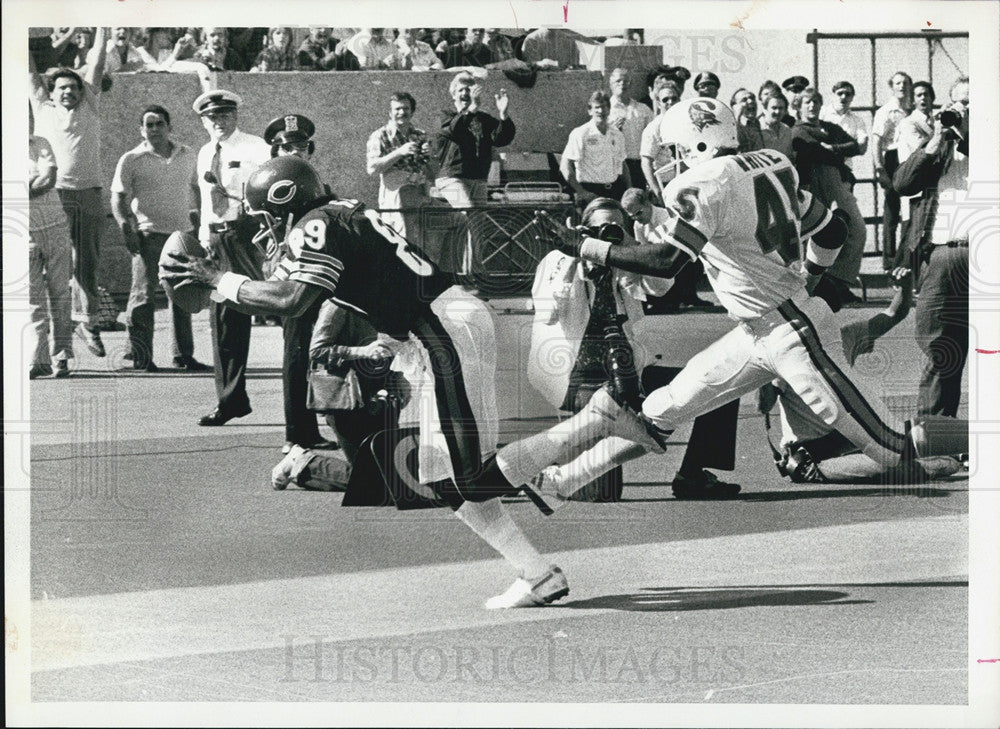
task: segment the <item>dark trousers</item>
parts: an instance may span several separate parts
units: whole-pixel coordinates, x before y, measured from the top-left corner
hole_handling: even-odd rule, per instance
[[[694,421],[687,448],[678,473],[689,474],[698,472],[705,467],[722,470],[733,470],[735,466],[737,423],[739,411],[739,398],[699,416]],[[648,393],[671,382],[682,368],[649,366],[642,371],[642,383],[644,391]]]
[[[623,176],[619,176],[614,182],[608,185],[598,183],[580,182],[581,185],[585,190],[601,197],[607,197],[619,201],[627,188],[625,181]]]
[[[704,269],[700,259],[686,263],[674,278],[674,283],[663,297],[648,297],[648,302],[645,308],[649,314],[669,312],[676,309],[679,305],[692,302],[697,296],[697,288],[704,274]]]
[[[322,298],[318,298],[301,317],[286,317],[283,321],[283,356],[282,369],[285,425],[285,437],[287,441],[306,446],[321,440],[315,413],[307,409],[308,377],[310,362],[309,357],[310,341],[322,302]]]
[[[640,159],[627,158],[626,163],[629,173],[631,179],[632,187],[646,190],[648,186],[642,168]]]
[[[899,195],[890,189],[884,189],[883,212],[883,269],[890,270],[893,266],[897,248],[897,231],[900,221],[900,212],[901,204]]]
[[[97,275],[100,234],[105,221],[99,187],[80,190],[70,189],[56,189],[68,220],[72,245],[73,259],[73,277],[71,283],[73,320],[96,327],[99,298],[97,290]]]
[[[929,259],[922,272],[920,294],[916,307],[916,335],[918,344],[927,358],[920,380],[917,409],[918,415],[937,415],[956,417],[961,394],[961,382],[968,351],[968,291],[969,251],[967,246],[933,246]]]
[[[213,357],[219,409],[225,412],[231,412],[248,409],[250,405],[246,389],[246,371],[252,322],[252,317],[229,307],[213,302],[211,308],[211,323],[213,342]]]
[[[154,329],[154,295],[158,286],[158,262],[168,234],[150,232],[139,234],[139,251],[132,255],[132,275],[131,288],[126,313],[126,324],[134,363],[139,366],[151,361]],[[172,319],[172,348],[174,357],[192,357],[194,350],[191,315],[175,305],[170,304]]]

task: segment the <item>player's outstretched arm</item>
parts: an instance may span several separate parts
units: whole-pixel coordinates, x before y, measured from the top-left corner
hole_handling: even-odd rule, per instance
[[[174,262],[163,266],[163,277],[176,285],[183,282],[195,281],[213,288],[228,300],[226,305],[248,314],[266,316],[299,317],[309,308],[321,293],[320,287],[293,280],[275,281],[255,281],[239,274],[221,271],[217,262],[210,258],[192,257],[177,253],[168,253]]]
[[[540,244],[554,243],[557,249],[567,255],[621,270],[664,278],[673,278],[691,258],[688,254],[671,244],[658,244],[636,245],[634,239],[627,235],[624,244],[619,245],[589,237],[585,228],[559,224],[546,211],[536,211],[536,221],[543,224],[552,234],[551,239],[535,238]]]

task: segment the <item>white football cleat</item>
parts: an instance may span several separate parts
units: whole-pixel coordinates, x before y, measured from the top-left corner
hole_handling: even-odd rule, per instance
[[[307,452],[300,446],[296,444],[291,447],[289,451],[273,469],[271,474],[272,488],[275,490],[284,490],[291,480],[291,475],[296,464],[296,460]]]
[[[484,606],[488,609],[502,609],[545,606],[565,596],[569,593],[568,581],[559,567],[552,565],[546,573],[531,582],[520,576],[506,592],[488,600]]]
[[[664,438],[655,432],[654,426],[626,405],[619,404],[614,398],[606,386],[596,391],[585,407],[593,412],[609,424],[611,433],[636,443],[653,453],[661,454],[665,452],[666,446]]]

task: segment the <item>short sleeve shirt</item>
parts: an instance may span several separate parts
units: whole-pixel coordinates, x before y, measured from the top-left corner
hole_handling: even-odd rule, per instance
[[[187,230],[190,226],[188,215],[188,202],[190,183],[195,170],[196,156],[186,145],[175,143],[172,154],[168,157],[159,156],[146,141],[127,152],[119,159],[110,189],[114,193],[124,193],[130,200],[130,206],[138,221],[140,231],[168,234],[178,230]]]
[[[209,142],[200,149],[197,159],[196,175],[201,201],[201,220],[202,226],[199,236],[201,240],[208,240],[208,224],[236,220],[242,213],[241,201],[245,184],[256,167],[270,158],[270,146],[262,138],[236,131],[220,143],[220,182],[232,197],[227,200],[227,209],[220,215],[213,211],[211,193],[213,186],[204,179],[205,172],[210,171],[215,154],[216,142]]]
[[[381,157],[411,141],[422,143],[427,141],[427,135],[423,130],[412,127],[405,134],[390,122],[370,135],[367,145],[367,160],[370,171],[372,161]],[[419,154],[409,156],[396,162],[393,166],[382,173],[381,178],[382,185],[387,189],[396,190],[405,185],[422,185],[428,181],[426,173],[429,155]]]
[[[622,173],[623,164],[626,158],[625,139],[623,134],[609,125],[606,131],[603,135],[592,121],[571,131],[563,154],[564,158],[572,160],[577,164],[577,179],[581,182],[601,184],[612,184]]]
[[[39,103],[35,101],[36,133],[48,140],[54,153],[58,168],[56,188],[81,190],[102,187],[101,175],[100,142],[101,128],[96,97],[91,87],[85,84],[85,89],[77,106],[70,111],[50,100]]]
[[[626,151],[627,157],[631,159],[638,159],[640,156],[642,133],[654,116],[652,110],[646,105],[630,99],[628,104],[623,104],[619,101],[612,99],[609,124],[614,124],[620,119],[625,119],[621,130],[625,137]]]

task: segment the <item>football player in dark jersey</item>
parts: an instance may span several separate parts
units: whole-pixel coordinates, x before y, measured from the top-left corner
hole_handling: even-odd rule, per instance
[[[249,314],[300,316],[320,296],[364,315],[376,329],[403,344],[416,339],[433,378],[433,401],[450,462],[452,480],[432,480],[437,496],[453,508],[457,516],[521,572],[509,591],[486,602],[489,609],[544,605],[568,594],[568,584],[561,570],[545,561],[505,511],[498,497],[519,492],[521,486],[505,476],[519,459],[533,456],[513,443],[483,461],[483,454],[493,450],[498,430],[494,391],[496,347],[492,316],[483,303],[461,290],[414,246],[360,202],[330,198],[315,170],[305,161],[292,156],[275,158],[259,166],[247,182],[245,197],[247,211],[259,219],[261,230],[256,240],[269,239],[283,248],[283,258],[270,281],[254,281],[233,272],[223,272],[214,260],[177,255],[164,273],[176,281],[199,282],[212,288],[231,305]],[[570,448],[570,439],[585,431],[595,438],[622,431],[623,413],[609,396],[600,394],[575,418],[587,420],[590,430],[576,422],[565,434],[554,429],[550,437]],[[629,434],[642,424],[625,422]],[[432,439],[421,432],[421,445]]]

